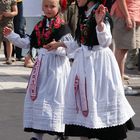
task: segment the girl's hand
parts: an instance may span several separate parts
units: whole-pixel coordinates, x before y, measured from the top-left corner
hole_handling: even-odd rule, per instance
[[[104,19],[107,9],[108,8],[104,7],[102,4],[100,5],[99,6],[95,12],[95,17],[97,25],[101,25]]]
[[[9,35],[12,31],[12,29],[8,27],[4,27],[3,32],[4,37],[5,36]]]
[[[51,43],[47,43],[49,44],[43,46],[44,49],[45,47],[48,51],[55,50],[59,47],[63,47],[66,48],[65,44],[62,42],[56,42],[54,39]]]
[[[53,41],[47,44],[48,45],[43,45],[43,48],[45,48],[49,51],[57,49],[57,44],[56,46],[57,43],[54,39]]]

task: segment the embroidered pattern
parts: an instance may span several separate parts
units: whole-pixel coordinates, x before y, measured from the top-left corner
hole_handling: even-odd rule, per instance
[[[50,19],[49,23],[49,27],[45,27],[47,26],[43,24],[46,23],[47,18],[45,16],[44,19],[37,24],[34,29],[36,34],[37,44],[37,46],[42,46],[48,43],[49,39],[53,36],[51,35],[54,34],[57,29],[59,29],[63,24],[64,26],[64,20],[62,20],[58,15],[54,18]]]
[[[37,97],[37,86],[38,76],[40,68],[42,57],[40,61],[38,58],[37,58],[35,62],[34,66],[32,70],[31,76],[28,84],[28,88],[30,92],[30,96],[33,102]]]
[[[83,20],[82,22],[81,20],[80,27],[81,36],[80,40],[81,44],[87,44],[87,40],[89,40],[90,24],[90,20],[93,20],[93,17],[95,17],[95,9],[93,9],[92,13],[88,18]],[[93,39],[92,37],[91,39]]]
[[[77,101],[77,97],[79,90],[79,79],[77,75],[76,74],[74,85],[75,99],[76,104],[76,108],[77,114],[79,111],[79,109]]]
[[[89,113],[88,104],[87,95],[87,91],[86,78],[84,82],[85,82],[84,87],[80,88],[80,80],[77,74],[75,77],[74,86],[75,100],[76,105],[76,109],[77,113],[79,112],[79,108],[78,105],[79,105],[83,115],[85,117],[87,117]],[[78,99],[80,103],[81,104],[78,104]]]

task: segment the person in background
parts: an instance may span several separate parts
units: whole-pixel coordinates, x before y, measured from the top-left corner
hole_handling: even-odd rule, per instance
[[[30,3],[29,0],[23,0],[23,16],[25,17],[26,21],[26,35],[30,35],[35,25],[42,19],[42,15],[43,13],[41,7],[42,7],[41,4],[42,6],[42,1],[36,0],[30,0]],[[34,62],[36,55],[37,52],[35,48],[31,49],[22,49],[22,57],[23,55],[25,59],[24,62],[24,66],[28,68],[32,68],[34,64]]]
[[[15,45],[22,48],[30,48],[34,47],[37,49],[38,55],[35,61],[34,67],[33,67],[27,89],[24,106],[24,130],[27,132],[34,132],[34,136],[30,140],[43,140],[43,134],[46,133],[53,135],[59,135],[63,140],[64,126],[63,120],[64,102],[65,88],[70,69],[70,64],[69,59],[64,48],[62,47],[50,52],[43,47],[54,40],[58,41],[67,40],[73,40],[69,27],[65,23],[61,15],[61,8],[63,11],[66,7],[65,4],[66,0],[42,0],[42,8],[45,14],[43,19],[35,26],[33,31],[30,37],[22,38],[17,34],[13,32],[9,27],[5,27],[3,32],[6,37]]]
[[[72,36],[75,37],[75,31],[77,26],[78,16],[78,9],[76,3],[76,1],[72,0],[68,0],[67,7],[67,8],[63,14],[64,16],[64,18],[69,27],[70,27]],[[73,56],[75,55],[73,54],[72,53],[70,57],[69,55],[69,59],[71,64],[71,66],[74,60]]]
[[[64,13],[64,18],[66,22],[69,26],[71,30],[73,36],[74,38],[75,34],[74,36],[76,28],[77,27],[78,15],[78,9],[74,0],[69,0],[68,3],[69,1],[67,8]]]
[[[137,45],[139,45],[139,46],[137,46],[139,48],[133,49],[128,50],[126,61],[126,65],[125,63],[127,69],[130,70],[137,69],[138,67],[138,62],[139,64],[138,59],[140,45],[140,43],[137,43]],[[129,80],[130,77],[126,75],[124,78],[126,79],[124,80]]]
[[[5,42],[6,50],[6,64],[12,64],[12,57],[11,59],[12,55],[13,47],[11,42],[10,42],[6,39],[4,37],[2,31],[3,33],[3,29],[6,25],[7,26],[13,29],[13,19],[18,13],[17,5],[16,0],[1,0],[0,3],[0,42],[4,42],[3,41]]]
[[[17,2],[18,14],[15,16],[13,21],[14,25],[14,32],[20,35],[22,38],[25,37],[25,28],[26,22],[24,17],[23,16],[23,4],[22,0],[17,0]],[[21,61],[23,58],[22,53],[22,49],[15,46],[14,50],[16,58],[17,61]]]
[[[124,81],[125,75],[124,71],[128,50],[135,49],[138,47],[140,47],[140,11],[139,9],[140,5],[140,1],[138,0],[116,0],[113,5],[111,9],[111,14],[114,22],[113,31],[113,37],[115,45],[115,54],[119,67],[121,73],[122,81]],[[131,92],[132,90],[132,88],[127,86],[128,85],[124,85],[124,88],[127,95],[127,92]]]
[[[15,33],[19,34],[22,38],[24,38],[26,34],[25,32],[26,28],[26,20],[24,16],[23,15],[23,1],[21,0],[17,0],[18,15],[15,16],[13,20],[14,25],[14,29]],[[13,47],[12,56],[12,60],[13,62],[17,60],[18,61],[24,61],[24,66],[30,68],[32,68],[34,64],[33,61],[32,57],[31,57],[30,53],[27,53],[25,57],[22,56],[22,48],[21,48],[14,46]],[[4,50],[5,57],[7,57],[6,46],[5,40],[4,42],[3,40]]]
[[[131,130],[134,129],[134,125],[131,119],[135,114],[132,108],[125,97],[124,90],[119,68],[114,54],[109,47],[112,41],[111,29],[110,24],[110,17],[103,5],[105,1],[99,0],[77,0],[78,7],[79,10],[78,23],[76,31],[76,41],[64,41],[60,42],[54,41],[43,47],[50,51],[60,48],[58,47],[65,47],[67,54],[75,51],[74,61],[72,65],[69,77],[67,81],[66,91],[65,98],[64,115],[65,131],[65,135],[68,136],[81,137],[81,140],[87,140],[90,138],[94,138],[102,140],[124,140],[127,136],[127,130]]]

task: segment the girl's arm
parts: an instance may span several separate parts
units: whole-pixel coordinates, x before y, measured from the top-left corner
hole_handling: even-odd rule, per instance
[[[97,28],[99,32],[103,31],[104,27],[104,23],[102,22],[104,22],[104,18],[106,13],[106,9],[102,4],[100,5],[99,6],[95,12],[95,17],[97,25]]]
[[[12,8],[12,12],[3,12],[3,16],[8,17],[13,17],[17,15],[18,13],[17,5],[13,5]]]
[[[72,53],[74,49],[75,48],[71,47],[76,45],[70,45],[69,47],[67,43],[67,45],[65,44],[66,42],[70,44],[70,43],[74,42],[74,40],[71,34],[66,34],[68,35],[63,36],[60,40],[59,42],[61,47],[57,48],[55,52],[57,54],[65,56],[63,55],[67,56],[66,55],[70,58],[74,56],[73,55]]]
[[[99,44],[100,45],[103,47],[107,47],[110,46],[111,42],[112,44],[112,38],[110,26],[109,22],[107,22],[105,23],[107,24],[103,23],[103,30],[101,31],[98,30],[98,25],[96,28],[97,36]]]
[[[104,23],[104,19],[106,14],[106,9],[103,5],[99,5],[99,6],[96,11],[95,14],[95,15],[97,26],[96,28],[97,36],[99,43],[102,47],[107,47],[111,44],[112,40],[112,38],[110,26],[109,22]]]
[[[77,50],[77,46],[78,46],[76,42],[74,40],[71,34],[68,34],[64,36],[60,39],[61,40],[56,42],[55,40],[48,44],[43,46],[45,48],[49,51],[55,50],[56,52],[57,53],[63,50],[64,51],[66,52],[64,53],[70,54],[75,51],[76,48]]]
[[[30,41],[29,37],[21,38],[19,35],[12,31],[12,29],[8,27],[5,27],[3,31],[3,33],[5,37],[6,38],[16,46],[20,48],[26,48],[24,49],[29,48],[30,48]]]

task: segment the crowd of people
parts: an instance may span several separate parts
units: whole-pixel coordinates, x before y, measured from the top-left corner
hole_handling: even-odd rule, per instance
[[[5,26],[11,27],[17,33],[22,37],[25,37],[26,35],[26,20],[24,16],[23,15],[23,1],[21,0],[14,0],[6,1],[4,0],[0,2],[1,11],[0,12],[0,43],[1,45],[3,42],[4,51],[5,60],[5,64],[11,65],[13,62],[18,61],[24,61],[24,66],[27,67],[32,68],[33,66],[33,60],[32,60],[30,55],[28,54],[25,56],[22,55],[22,49],[16,46],[15,46],[5,38],[3,37],[2,32],[2,31]]]
[[[32,70],[28,84],[24,105],[24,131],[29,132],[33,132],[34,136],[29,140],[43,140],[43,135],[46,133],[52,135],[56,135],[58,139],[63,140],[68,139],[69,136],[80,137],[81,140],[87,140],[91,138],[96,138],[100,140],[124,140],[127,136],[127,131],[135,128],[132,118],[135,114],[131,106],[125,96],[126,90],[133,90],[124,84],[124,80],[128,79],[124,70],[127,62],[127,69],[133,58],[139,55],[140,41],[140,13],[139,9],[140,5],[140,1],[126,0],[62,0],[42,0],[42,10],[44,14],[42,19],[35,25],[31,34],[27,36],[25,34],[25,19],[22,12],[22,5],[13,0],[9,2],[2,0],[0,6],[6,5],[12,8],[10,12],[0,11],[0,24],[1,42],[6,42],[6,55],[6,64],[12,64],[12,49],[7,46],[7,42],[14,45],[17,60],[22,60],[21,49],[29,49],[28,58],[32,63],[31,54],[33,48],[35,48],[37,52]],[[138,56],[133,65],[139,65]],[[6,22],[3,21],[6,20],[10,21],[11,26]]]
[[[129,0],[116,0],[112,6],[111,13],[114,23],[113,32],[113,36],[115,47],[115,54],[117,61],[118,62],[122,78],[122,80],[127,79],[129,79],[129,77],[126,77],[124,73],[125,65],[126,64],[128,64],[126,65],[128,69],[134,69],[137,63],[139,65],[138,59],[136,59],[136,55],[138,54],[136,50],[140,47],[140,12],[138,7],[140,6],[140,1],[136,0],[137,1]],[[126,62],[127,54],[128,52],[128,58],[130,60]],[[130,89],[131,90],[129,87],[125,86],[124,86],[126,90]],[[129,50],[129,54],[128,51],[128,49]],[[135,63],[134,61],[135,59]]]
[[[18,10],[16,1],[15,0],[7,1],[2,0],[4,1],[0,1],[0,42],[4,41],[5,48],[5,52],[6,64],[11,64],[11,61],[13,60],[11,60],[13,48],[12,43],[10,42],[6,39],[4,37],[2,31],[3,33],[3,29],[6,25],[7,26],[11,28],[14,28],[13,22],[13,18],[18,14]]]

